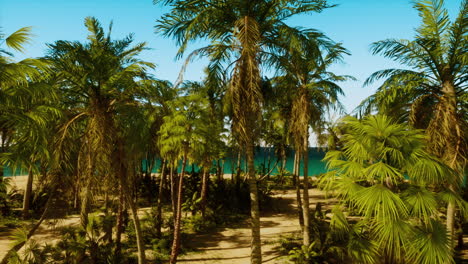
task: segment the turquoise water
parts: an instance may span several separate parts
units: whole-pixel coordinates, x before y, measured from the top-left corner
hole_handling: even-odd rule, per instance
[[[11,168],[7,166],[5,166],[4,169],[4,176],[12,176],[23,175],[27,175],[27,170],[17,169],[16,170],[13,174],[13,172],[12,168]]]
[[[327,172],[326,171],[325,163],[321,161],[325,157],[325,152],[321,151],[316,148],[309,148],[308,176],[312,176]],[[273,148],[256,148],[255,155],[255,165],[257,169],[263,167],[267,171],[271,170],[275,165],[276,159]],[[222,161],[220,161],[220,166],[224,161],[224,173],[229,174],[234,173],[237,165],[237,153],[230,154]],[[294,151],[291,150],[287,152],[286,168],[289,172],[293,172],[294,155]],[[193,166],[193,171],[199,171],[199,167],[195,164],[187,165],[186,171],[191,171]],[[156,159],[156,163],[152,171],[153,172],[157,172],[162,161]],[[282,164],[280,160],[276,165],[278,166],[272,170],[272,176],[278,173],[276,168]],[[245,160],[242,156],[241,165],[242,170],[245,170]],[[146,162],[143,160],[143,170],[146,170]],[[301,175],[303,173],[301,164]],[[268,170],[268,163],[270,163],[270,166]],[[212,164],[215,165],[216,161]],[[213,168],[213,174],[214,172],[214,166]]]
[[[308,176],[312,176],[326,172],[325,163],[321,161],[326,153],[315,148],[309,148]],[[273,148],[256,148],[255,153],[255,164],[256,168],[266,167],[265,171],[268,171],[268,163],[270,158],[270,170],[272,169],[276,161]],[[224,159],[224,173],[229,174],[234,173],[237,165],[237,153],[230,155]],[[294,157],[294,151],[290,150],[287,154],[286,169],[291,173],[293,169]],[[10,167],[5,167],[4,172],[4,176],[26,175],[27,171],[16,170],[14,174]],[[157,172],[161,164],[161,160],[157,159],[152,172]],[[242,157],[241,164],[241,168],[245,171],[245,162],[244,157]],[[191,164],[187,166],[187,171],[192,171],[192,166]],[[194,163],[193,168],[195,171],[199,171],[199,168]],[[276,168],[272,170],[272,176],[278,172]],[[143,160],[143,170],[146,170],[146,162]],[[277,166],[281,166],[281,161],[279,161]],[[301,176],[302,174],[302,165],[301,167]]]

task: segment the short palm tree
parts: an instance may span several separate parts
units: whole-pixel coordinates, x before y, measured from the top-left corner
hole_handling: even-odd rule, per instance
[[[341,199],[343,207],[358,213],[358,222],[369,236],[370,243],[375,244],[377,257],[387,263],[453,263],[449,237],[440,219],[439,208],[440,199],[443,194],[438,186],[444,182],[446,176],[454,173],[451,169],[426,151],[425,137],[422,131],[412,129],[406,125],[396,123],[385,115],[368,116],[361,120],[351,117],[343,118],[343,128],[345,132],[341,138],[342,149],[327,152],[325,158],[329,172],[321,180],[321,184],[327,189],[335,192]],[[357,263],[376,263],[376,259],[361,260],[357,259]],[[350,247],[347,253],[353,255]],[[462,200],[456,201],[462,205]]]
[[[462,179],[468,155],[467,147],[468,115],[467,72],[468,25],[467,21],[468,11],[468,1],[462,1],[458,16],[454,21],[450,21],[447,10],[445,9],[443,0],[420,0],[415,2],[414,6],[417,10],[422,21],[413,40],[388,39],[373,43],[371,47],[374,54],[380,54],[404,65],[408,69],[389,69],[376,72],[365,82],[370,83],[381,78],[385,80],[376,93],[361,104],[361,108],[368,112],[376,109],[382,112],[403,118],[410,121],[414,126],[425,129],[428,136],[428,146],[431,152],[441,158],[445,163],[458,172],[457,177],[446,178],[446,186],[453,192],[458,192]],[[447,212],[447,226],[452,238],[454,234],[454,224],[455,204],[449,201]]]
[[[189,94],[178,97],[171,104],[172,113],[164,117],[164,121],[159,132],[159,146],[162,157],[171,162],[173,167],[177,167],[177,163],[182,159],[182,164],[181,169],[177,183],[177,200],[174,215],[174,238],[171,251],[170,263],[176,263],[180,247],[180,233],[182,217],[183,191],[183,181],[187,162],[191,162],[196,161],[200,153],[205,151],[205,147],[209,145],[207,141],[211,132],[206,122],[208,111],[208,101],[203,97],[198,94]]]
[[[208,56],[212,62],[208,66],[209,74],[219,75],[222,63],[228,63],[232,58],[234,67],[228,93],[232,110],[233,128],[246,152],[247,159],[251,202],[251,219],[252,229],[251,262],[257,264],[261,263],[260,221],[257,187],[254,163],[254,144],[259,132],[259,118],[262,99],[260,88],[260,66],[262,62],[262,56],[276,51],[279,46],[274,44],[278,36],[291,36],[296,35],[299,29],[288,26],[285,21],[292,16],[321,11],[329,6],[326,2],[317,0],[299,1],[231,0],[227,1],[209,0],[200,1],[178,0],[155,0],[154,2],[170,5],[172,9],[157,22],[156,28],[159,33],[174,38],[180,48],[177,56],[183,55],[189,43],[199,39],[208,39],[211,43],[207,47],[197,50],[193,54],[199,56]]]

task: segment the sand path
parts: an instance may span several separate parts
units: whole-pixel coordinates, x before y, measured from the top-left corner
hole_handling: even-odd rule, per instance
[[[241,264],[250,263],[250,232],[249,223],[246,221],[236,228],[225,228],[217,230],[212,233],[196,235],[190,243],[192,246],[196,245],[196,251],[180,257],[179,262],[183,263],[204,264]],[[277,243],[281,236],[300,231],[296,210],[297,206],[295,200],[296,195],[294,190],[288,190],[284,191],[275,191],[273,207],[269,209],[274,213],[266,213],[261,215],[261,229],[262,247],[263,263],[290,263],[286,257],[280,255]],[[325,200],[323,192],[316,189],[309,190],[311,208],[315,208],[317,202],[332,204],[333,200]]]
[[[210,233],[195,235],[190,242],[190,247],[197,250],[188,254],[180,256],[180,263],[193,263],[197,264],[208,263],[231,263],[233,264],[250,263],[250,230],[248,221],[240,223],[234,228],[227,228],[217,229]],[[274,192],[274,200],[272,208],[267,208],[269,212],[261,215],[262,254],[264,263],[289,263],[285,257],[281,257],[277,248],[277,242],[281,235],[299,231],[296,209],[295,194],[295,190],[287,190]],[[78,225],[80,219],[76,216],[72,216],[54,223],[47,221],[43,223],[32,238],[33,240],[49,243],[53,243],[58,240],[60,235],[58,231],[60,227],[67,226]],[[12,241],[10,237],[11,232],[2,232],[0,235],[0,259],[3,257],[11,246]],[[314,208],[317,202],[325,203],[330,201],[324,199],[324,193],[316,189],[309,190],[311,208]],[[13,183],[17,188],[21,189],[25,177],[15,177]]]

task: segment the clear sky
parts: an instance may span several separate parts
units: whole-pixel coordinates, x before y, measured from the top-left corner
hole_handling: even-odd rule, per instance
[[[34,40],[24,55],[18,55],[17,59],[42,56],[46,50],[45,43],[51,43],[57,40],[77,40],[84,41],[86,37],[86,30],[83,24],[85,16],[95,16],[106,28],[111,20],[114,22],[113,31],[114,38],[120,38],[130,33],[134,33],[137,42],[147,42],[151,50],[144,53],[143,58],[159,65],[154,75],[158,78],[175,82],[183,62],[173,60],[177,49],[172,39],[166,39],[154,33],[155,21],[169,9],[152,4],[152,0],[0,0],[0,26],[3,32],[7,34],[25,26],[33,26]],[[352,55],[345,58],[345,64],[335,66],[333,70],[337,73],[351,75],[359,80],[342,84],[346,95],[342,100],[348,111],[354,109],[360,101],[375,91],[376,85],[363,88],[362,84],[367,77],[376,70],[399,66],[379,56],[370,55],[369,46],[372,42],[388,38],[412,38],[414,34],[414,28],[419,25],[419,18],[410,0],[332,0],[330,2],[340,6],[325,11],[319,14],[306,15],[290,19],[290,24],[310,28],[314,28],[324,32],[335,41],[342,42],[347,49],[351,51]],[[190,64],[185,75],[186,79],[199,80],[203,77],[202,70],[205,64],[204,60]],[[461,0],[446,0],[446,5],[453,20],[457,14]]]

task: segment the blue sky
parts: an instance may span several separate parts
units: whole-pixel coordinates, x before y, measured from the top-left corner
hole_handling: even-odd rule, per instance
[[[134,33],[136,42],[147,42],[151,50],[145,52],[142,57],[158,65],[155,74],[157,78],[175,81],[184,61],[175,61],[174,57],[177,49],[173,41],[154,34],[155,21],[169,9],[153,4],[151,0],[0,0],[0,26],[3,32],[7,34],[25,26],[33,26],[34,40],[28,48],[26,54],[18,55],[17,59],[42,56],[46,50],[45,43],[51,43],[57,40],[77,40],[84,41],[86,37],[86,30],[83,24],[85,16],[96,16],[106,28],[112,19],[114,23],[113,32],[114,38],[120,38],[130,33]],[[335,66],[333,70],[337,73],[355,76],[359,81],[342,83],[346,95],[342,100],[349,112],[375,90],[377,84],[369,87],[361,87],[364,80],[373,72],[384,68],[399,67],[395,63],[378,56],[370,55],[369,46],[372,42],[388,38],[411,38],[414,34],[414,29],[419,23],[419,18],[410,0],[335,0],[330,2],[340,6],[325,11],[319,14],[304,15],[290,19],[288,23],[292,25],[318,29],[324,32],[335,41],[342,42],[347,49],[351,51],[352,55],[346,57],[344,64]],[[190,64],[185,75],[186,79],[201,80],[205,61],[198,61]],[[446,0],[446,4],[452,19],[457,15],[461,0]]]

